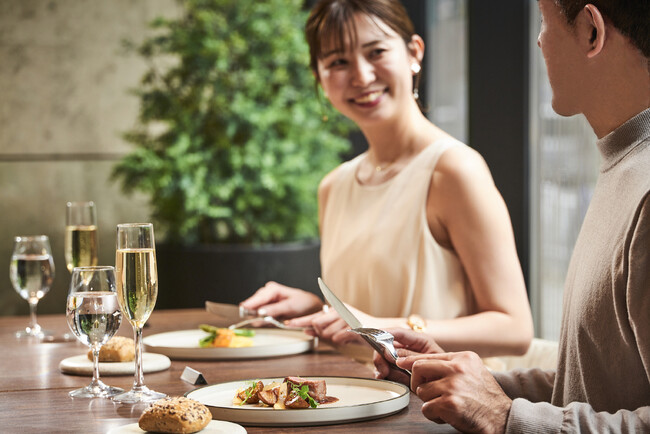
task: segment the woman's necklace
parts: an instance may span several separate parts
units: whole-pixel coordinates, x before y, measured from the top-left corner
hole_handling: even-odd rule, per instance
[[[367,158],[370,164],[374,166],[376,172],[381,172],[391,167],[397,160],[397,159],[393,161],[383,164],[376,164],[371,161],[370,162],[370,158]]]

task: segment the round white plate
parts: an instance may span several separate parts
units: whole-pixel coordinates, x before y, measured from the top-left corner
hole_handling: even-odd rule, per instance
[[[253,338],[253,346],[238,348],[203,348],[199,347],[199,340],[208,334],[198,328],[194,330],[186,330],[162,333],[144,337],[143,341],[145,348],[149,351],[167,355],[173,359],[209,359],[214,360],[253,359],[298,354],[310,351],[314,348],[314,338],[300,331],[292,331],[276,329],[255,329],[255,334]]]
[[[243,434],[248,433],[243,426],[231,422],[215,420],[212,420],[207,426],[200,431],[201,434]],[[107,434],[141,434],[146,432],[139,428],[138,423],[134,423],[115,428],[110,430]]]
[[[309,426],[335,424],[379,418],[398,412],[409,405],[410,393],[408,387],[391,381],[362,378],[338,377],[304,377],[310,379],[324,379],[327,387],[327,395],[338,398],[338,401],[330,404],[321,404],[318,408],[277,410],[270,407],[262,407],[255,405],[236,405],[231,402],[237,390],[254,380],[260,380],[265,384],[275,381],[283,381],[283,378],[249,379],[202,387],[186,393],[187,397],[197,400],[207,406],[215,419],[226,420],[252,426]]]
[[[60,362],[59,367],[62,373],[77,375],[92,376],[93,365],[86,355],[68,357]],[[129,362],[99,362],[99,368],[100,376],[134,375],[135,371],[135,364],[133,360]],[[171,364],[170,359],[165,355],[153,353],[143,353],[143,369],[144,373],[158,372],[169,368]]]

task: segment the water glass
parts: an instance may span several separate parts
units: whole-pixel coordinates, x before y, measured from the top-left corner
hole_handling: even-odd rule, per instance
[[[29,303],[30,311],[30,324],[23,330],[16,332],[16,336],[20,338],[27,337],[35,337],[41,339],[53,336],[50,332],[45,332],[37,322],[36,308],[39,301],[50,289],[55,275],[55,268],[48,236],[44,235],[18,236],[14,238],[14,247],[10,262],[10,279],[16,292]]]
[[[70,392],[70,397],[79,398],[109,397],[122,393],[123,389],[109,386],[100,381],[99,374],[99,355],[101,347],[113,337],[120,327],[121,321],[121,313],[117,298],[115,273],[113,266],[93,266],[89,267],[77,267],[73,269],[66,307],[66,316],[69,327],[79,341],[90,347],[93,358],[93,377],[91,383],[87,386]]]

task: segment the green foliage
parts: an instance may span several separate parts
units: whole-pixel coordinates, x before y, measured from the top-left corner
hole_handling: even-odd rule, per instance
[[[126,44],[147,62],[148,68],[134,94],[141,100],[138,126],[123,135],[136,148],[117,164],[113,173],[127,193],[137,190],[150,194],[154,220],[164,232],[168,241],[188,243],[262,243],[295,241],[318,237],[316,191],[320,179],[340,162],[340,155],[350,147],[347,138],[351,123],[329,112],[329,122],[322,122],[324,100],[316,96],[314,80],[308,66],[308,50],[303,33],[306,16],[301,0],[183,0],[183,17],[176,19],[157,18],[150,24],[156,33],[138,45]]]

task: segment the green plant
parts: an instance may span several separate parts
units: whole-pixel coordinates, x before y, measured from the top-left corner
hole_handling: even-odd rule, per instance
[[[183,15],[176,19],[157,18],[150,24],[155,33],[139,44],[127,43],[127,47],[143,58],[148,66],[135,93],[141,102],[137,126],[122,136],[136,147],[114,167],[113,178],[119,179],[125,192],[142,191],[150,195],[154,222],[163,230],[167,241],[189,243],[262,243],[294,241],[318,237],[316,191],[320,178],[340,162],[340,155],[350,147],[347,137],[351,124],[330,112],[329,122],[323,122],[323,98],[317,98],[313,77],[308,66],[308,50],[303,33],[306,16],[301,0],[183,0]]]

